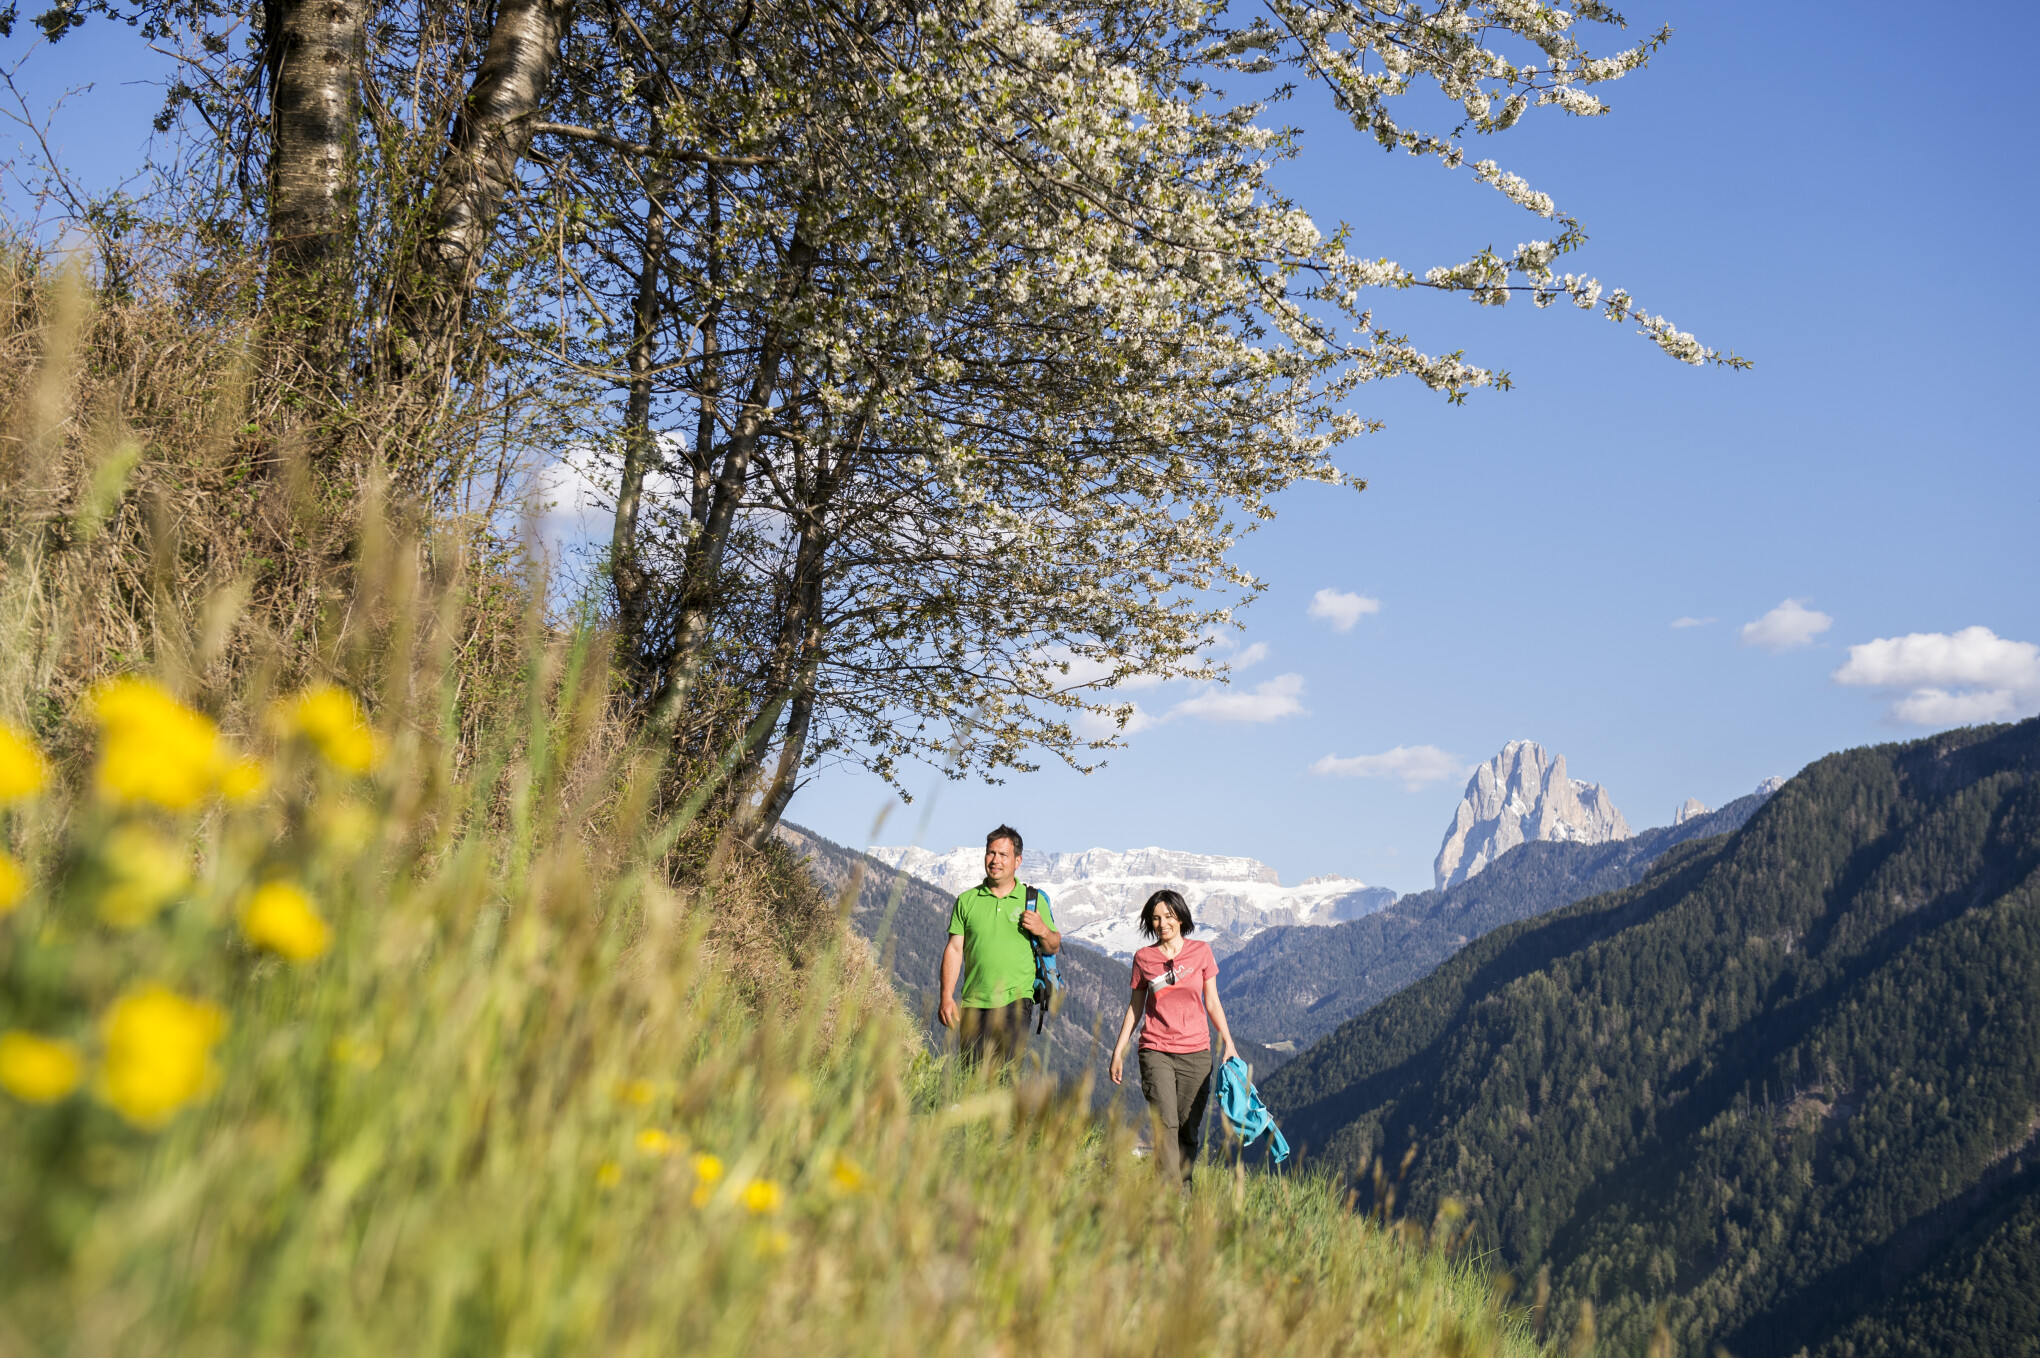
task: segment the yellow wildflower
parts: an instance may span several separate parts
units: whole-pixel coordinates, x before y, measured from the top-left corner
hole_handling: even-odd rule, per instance
[[[746,1184],[739,1196],[744,1207],[754,1215],[766,1215],[777,1211],[782,1204],[784,1194],[780,1185],[771,1180],[759,1179]]]
[[[673,1153],[680,1148],[680,1142],[663,1130],[656,1128],[645,1128],[636,1135],[635,1142],[638,1149],[646,1154],[663,1157]]]
[[[835,1187],[844,1192],[857,1192],[863,1187],[866,1180],[864,1172],[848,1157],[839,1151],[834,1155],[830,1173],[831,1180]]]
[[[603,1161],[596,1170],[596,1181],[599,1186],[606,1189],[615,1187],[621,1181],[622,1173],[621,1167],[616,1161]]]
[[[191,880],[185,849],[143,824],[121,825],[107,835],[101,854],[109,879],[98,901],[98,915],[107,923],[126,930],[141,927],[154,918],[164,907],[186,891]]]
[[[787,1232],[777,1229],[770,1229],[762,1232],[757,1238],[756,1247],[758,1254],[765,1257],[776,1258],[784,1255],[791,1249],[792,1239]]]
[[[49,771],[46,760],[28,737],[9,724],[0,723],[0,802],[11,802],[26,799],[39,793],[47,786]]]
[[[656,1088],[652,1081],[640,1078],[628,1081],[620,1081],[616,1087],[616,1096],[621,1101],[639,1106],[648,1105],[656,1095]]]
[[[254,945],[269,949],[290,960],[300,962],[312,960],[323,954],[330,945],[330,928],[303,891],[290,883],[273,881],[265,884],[255,891],[240,915],[243,935]]]
[[[179,1109],[207,1093],[218,1078],[210,1053],[225,1031],[226,1019],[220,1008],[207,1002],[187,999],[159,985],[151,984],[130,990],[115,1002],[101,1022],[106,1051],[101,1077],[101,1094],[126,1120],[145,1128],[161,1127]]]
[[[102,733],[96,783],[100,796],[117,803],[147,802],[173,810],[189,809],[203,799],[218,783],[229,762],[214,722],[178,702],[168,691],[154,681],[131,676],[104,682],[93,689],[89,704]]]
[[[4,852],[0,852],[0,917],[4,917],[15,909],[26,894],[28,887],[27,877],[19,861]]]
[[[230,763],[221,774],[220,791],[227,801],[235,803],[247,803],[259,797],[267,788],[268,772],[260,761],[251,756],[245,756]]]
[[[691,1158],[690,1165],[697,1182],[691,1198],[693,1205],[697,1207],[705,1206],[712,1196],[716,1184],[724,1175],[724,1166],[720,1158],[710,1153],[698,1153]]]
[[[0,1035],[0,1086],[18,1099],[36,1103],[53,1103],[65,1098],[77,1087],[82,1077],[82,1063],[75,1048],[69,1043],[41,1037],[21,1030],[11,1030]]]
[[[285,728],[307,738],[328,762],[347,773],[366,774],[379,760],[378,742],[363,710],[349,692],[328,683],[307,690],[285,704],[280,714]]]

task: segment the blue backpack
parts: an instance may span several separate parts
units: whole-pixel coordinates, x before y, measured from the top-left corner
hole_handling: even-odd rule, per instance
[[[1059,973],[1056,956],[1045,952],[1039,939],[1031,934],[1027,934],[1034,955],[1035,973],[1032,998],[1037,1022],[1037,1035],[1043,1031],[1047,1014],[1060,985]],[[1037,911],[1039,894],[1035,887],[1027,886],[1025,896],[1026,910]]]

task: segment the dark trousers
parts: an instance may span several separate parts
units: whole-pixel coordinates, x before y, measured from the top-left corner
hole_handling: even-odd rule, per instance
[[[1187,1186],[1200,1149],[1202,1128],[1211,1086],[1212,1054],[1209,1048],[1198,1052],[1172,1053],[1144,1049],[1139,1052],[1140,1083],[1154,1123],[1154,1152],[1165,1175],[1179,1174]]]
[[[1032,1001],[1017,1000],[996,1008],[960,1008],[958,1030],[963,1059],[967,1065],[976,1066],[988,1057],[995,1063],[1011,1062],[1017,1058],[1031,1025]]]

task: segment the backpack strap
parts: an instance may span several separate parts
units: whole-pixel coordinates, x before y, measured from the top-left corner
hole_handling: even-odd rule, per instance
[[[1041,975],[1042,959],[1046,956],[1038,938],[1030,933],[1027,936],[1036,958],[1037,978]],[[1038,890],[1029,884],[1025,889],[1025,908],[1030,911],[1038,911]],[[1045,1002],[1035,1004],[1038,1036],[1043,1030],[1048,1006]]]

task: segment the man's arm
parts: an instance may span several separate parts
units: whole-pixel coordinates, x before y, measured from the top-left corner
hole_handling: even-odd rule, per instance
[[[939,1021],[944,1027],[955,1028],[961,1014],[954,994],[963,968],[964,942],[962,933],[950,934],[940,965],[940,1000],[938,1008]]]

